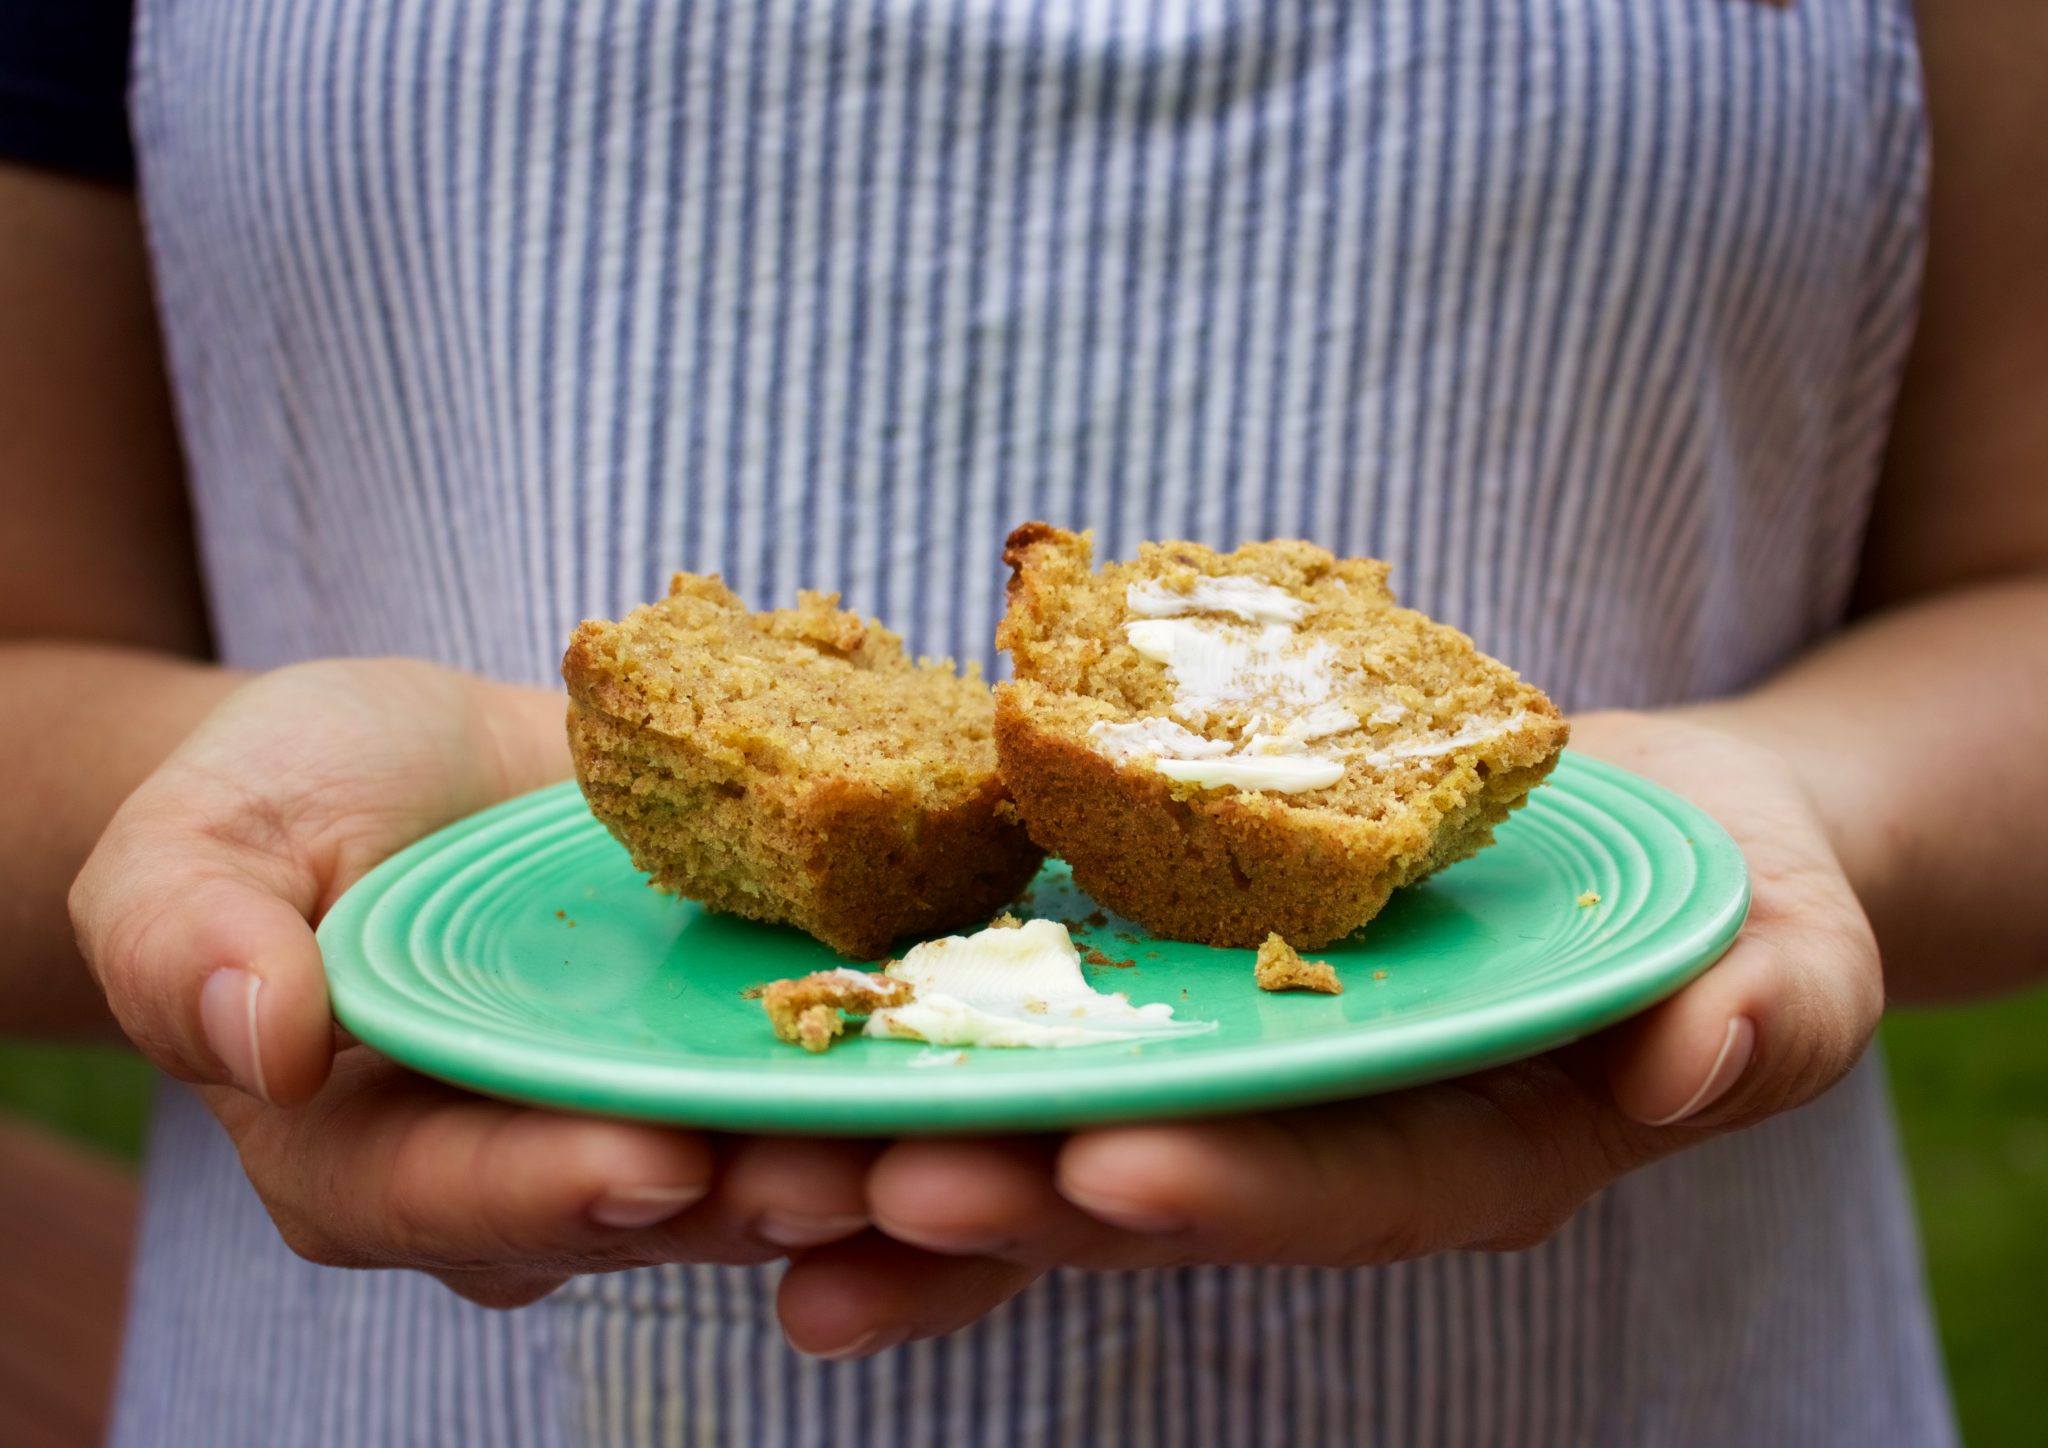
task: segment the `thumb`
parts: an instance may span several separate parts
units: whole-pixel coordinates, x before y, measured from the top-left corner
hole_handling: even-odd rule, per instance
[[[1613,1099],[1624,1114],[1650,1128],[1686,1124],[1728,1130],[1806,1104],[1850,1071],[1875,1030],[1883,1006],[1878,957],[1866,931],[1765,928],[1748,932],[1720,962],[1679,994],[1613,1033],[1607,1055]]]
[[[230,1085],[266,1101],[292,1106],[311,1098],[326,1078],[332,1057],[332,1025],[322,962],[308,918],[318,895],[313,881],[288,863],[235,842],[225,832],[153,819],[148,800],[138,797],[117,816],[72,888],[71,912],[83,952],[125,1033],[164,1071],[185,1081]]]

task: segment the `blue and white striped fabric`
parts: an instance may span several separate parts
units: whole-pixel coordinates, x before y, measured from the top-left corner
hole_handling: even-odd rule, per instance
[[[1403,597],[1468,629],[1572,706],[1661,704],[1739,687],[1789,658],[1840,620],[1914,307],[1926,161],[1907,0],[1289,0],[390,0],[143,0],[133,97],[147,212],[220,640],[240,665],[395,650],[545,681],[574,622],[656,596],[671,567],[720,571],[755,604],[824,586],[901,627],[917,648],[990,663],[1003,534],[1027,517],[1092,528],[1112,555],[1145,538],[1298,535],[1392,560]],[[974,1330],[849,1366],[800,1361],[774,1332],[771,1271],[678,1268],[591,1279],[510,1317],[467,1307],[424,1279],[316,1270],[282,1248],[209,1118],[177,1091],[159,1112],[117,1437],[121,1444],[1940,1444],[1952,1438],[1880,1076],[1870,1064],[1815,1107],[1627,1179],[1543,1248],[1359,1272],[1223,1269],[1052,1278]]]

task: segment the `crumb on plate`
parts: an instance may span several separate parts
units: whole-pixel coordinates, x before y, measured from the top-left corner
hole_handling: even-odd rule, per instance
[[[760,989],[759,998],[778,1039],[801,1046],[811,1053],[822,1053],[844,1032],[844,1015],[866,1016],[881,1008],[909,1004],[915,992],[907,982],[844,968],[769,983]]]
[[[1266,991],[1304,990],[1333,995],[1342,993],[1342,986],[1333,967],[1326,962],[1305,960],[1277,933],[1270,933],[1259,948],[1255,968],[1257,987]]]

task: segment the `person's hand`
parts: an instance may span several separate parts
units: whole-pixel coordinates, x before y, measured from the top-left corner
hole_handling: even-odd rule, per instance
[[[345,888],[379,860],[439,825],[567,774],[562,700],[413,662],[334,662],[288,668],[240,687],[120,809],[74,886],[71,908],[84,953],[125,1031],[164,1071],[194,1084],[234,1139],[246,1171],[289,1245],[317,1263],[425,1269],[471,1300],[505,1307],[536,1299],[572,1274],[666,1261],[759,1261],[861,1231],[866,1222],[861,1175],[874,1149],[858,1142],[709,1138],[702,1133],[560,1115],[478,1098],[405,1072],[336,1034],[312,926]]]
[[[955,1254],[1013,1292],[1053,1265],[1116,1269],[1195,1263],[1373,1265],[1454,1249],[1517,1250],[1545,1241],[1596,1191],[1628,1172],[1714,1134],[1740,1129],[1810,1100],[1848,1072],[1875,1031],[1884,994],[1874,938],[1796,777],[1778,755],[1715,730],[1669,718],[1614,714],[1575,720],[1573,745],[1658,780],[1710,811],[1741,844],[1752,872],[1753,909],[1737,944],[1709,971],[1642,1017],[1565,1050],[1456,1081],[1356,1101],[1228,1119],[1094,1129],[1063,1138],[903,1141],[882,1150],[869,1174],[868,1205],[878,1230],[932,1254]],[[805,1255],[783,1281],[782,1320],[797,1341],[860,1341],[871,1351],[932,1328],[904,1305],[930,1300],[916,1274],[929,1256],[876,1267],[870,1252],[828,1246]]]

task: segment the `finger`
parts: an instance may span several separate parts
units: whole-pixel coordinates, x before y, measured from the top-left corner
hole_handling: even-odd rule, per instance
[[[1123,1270],[1174,1261],[1175,1243],[1155,1236],[1131,1233],[1092,1217],[1060,1195],[1054,1180],[1060,1142],[1050,1138],[907,1140],[890,1145],[877,1159],[868,1179],[868,1198],[877,1228],[897,1240],[940,1254],[991,1257],[1028,1265],[1066,1265]]]
[[[872,1232],[800,1255],[785,1274],[778,1290],[777,1313],[791,1346],[814,1356],[837,1360],[873,1355],[908,1341],[942,1335],[976,1322],[1035,1280],[1038,1270],[981,1258],[935,1256]]]
[[[727,1138],[712,1145],[717,1159],[714,1183],[705,1200],[660,1226],[646,1244],[661,1260],[745,1264],[773,1261],[790,1253],[855,1236],[868,1226],[865,1179],[876,1145],[858,1139]]]
[[[429,1273],[452,1292],[480,1306],[497,1310],[509,1310],[527,1306],[548,1296],[569,1280],[565,1275],[516,1269],[442,1269]]]
[[[1883,1008],[1882,976],[1875,944],[1852,900],[1806,904],[1795,921],[1784,914],[1752,923],[1734,949],[1704,975],[1668,1001],[1611,1033],[1604,1041],[1613,1098],[1628,1118],[1654,1126],[1738,1127],[1802,1104],[1848,1073],[1874,1032]]]
[[[721,1232],[773,1248],[767,1255],[812,1248],[851,1237],[869,1227],[865,1178],[879,1145],[862,1140],[747,1137],[722,1142],[718,1182],[710,1198],[689,1216],[693,1229],[707,1236]]]
[[[230,1085],[266,1101],[296,1105],[310,1099],[326,1078],[332,1055],[332,1027],[323,966],[308,919],[314,885],[284,861],[167,823],[153,800],[138,796],[109,829],[73,887],[70,906],[83,950],[125,1032],[167,1073],[190,1082]]]
[[[1357,1102],[1221,1121],[1103,1129],[1078,1135],[1062,1150],[1055,1172],[1060,1195],[1096,1219],[1157,1241],[1186,1260],[1309,1265],[1373,1265],[1456,1248],[1512,1248],[1542,1242],[1598,1187],[1687,1138],[1658,1135],[1619,1116],[1598,1090],[1588,1090],[1554,1061],[1539,1058],[1460,1081]]]
[[[239,1147],[246,1169],[286,1240],[299,1254],[327,1265],[457,1271],[516,1269],[539,1277],[674,1259],[663,1226],[707,1196],[714,1168],[713,1150],[701,1134],[639,1124],[567,1116],[476,1098],[400,1071],[364,1052],[338,1062],[335,1080],[322,1097],[300,1111],[280,1112],[218,1087],[207,1094]]]

